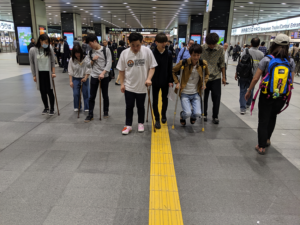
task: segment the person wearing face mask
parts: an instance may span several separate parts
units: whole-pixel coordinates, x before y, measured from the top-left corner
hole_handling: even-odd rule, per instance
[[[81,101],[81,97],[80,92],[81,86],[82,84],[82,91],[84,102],[84,110],[85,112],[89,112],[89,77],[90,71],[87,67],[87,62],[85,61],[85,57],[82,49],[80,45],[75,45],[73,49],[72,50],[72,56],[69,62],[68,69],[69,76],[70,82],[70,86],[73,90],[74,102],[74,111],[78,113],[79,107],[79,101]],[[81,104],[81,108],[82,106],[83,104]]]
[[[37,89],[40,90],[42,100],[44,104],[44,109],[42,115],[49,113],[50,116],[53,116],[55,112],[54,109],[54,103],[55,101],[53,91],[53,85],[52,78],[56,78],[55,71],[55,55],[53,50],[50,46],[50,39],[47,34],[40,35],[38,40],[36,46],[31,48],[29,54],[29,59],[32,73],[34,81],[37,85]],[[50,109],[49,111],[48,98],[50,102]]]

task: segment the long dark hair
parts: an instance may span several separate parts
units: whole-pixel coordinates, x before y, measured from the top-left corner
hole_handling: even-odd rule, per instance
[[[74,61],[76,58],[78,60],[76,56],[75,57],[75,53],[80,53],[80,63],[83,59],[83,51],[80,45],[75,45],[72,50],[72,60]]]
[[[48,41],[48,47],[44,49],[44,52],[45,56],[51,55],[50,54],[50,46],[51,44],[49,36],[47,34],[43,34],[39,36],[36,46],[38,49],[42,47],[41,45],[41,41],[49,40]]]
[[[288,53],[289,49],[289,45],[279,45],[274,42],[273,43],[270,48],[270,54],[274,56],[276,58],[280,58],[281,60],[288,59],[286,60],[290,61],[290,58]]]

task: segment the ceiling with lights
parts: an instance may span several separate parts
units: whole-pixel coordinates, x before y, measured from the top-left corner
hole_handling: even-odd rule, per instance
[[[82,26],[93,26],[93,23],[102,23],[109,27],[147,28],[170,29],[181,24],[187,24],[189,15],[198,15],[204,13],[206,4],[206,0],[186,0],[174,1],[166,0],[164,1],[158,0],[72,0],[44,0],[46,4],[47,17],[48,21],[48,25],[61,25],[61,13],[77,13],[81,15],[82,21]],[[233,28],[282,19],[289,17],[300,16],[300,0],[291,0],[288,2],[283,2],[280,0],[256,0],[254,1],[240,0],[235,2],[234,13]],[[0,20],[13,22],[10,0],[0,0]]]

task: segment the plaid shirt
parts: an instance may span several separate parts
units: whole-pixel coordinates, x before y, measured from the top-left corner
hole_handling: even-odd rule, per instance
[[[265,46],[261,46],[257,49],[260,50],[262,53],[263,51],[264,56],[266,56],[267,52],[267,48]]]
[[[205,44],[201,47],[203,47],[203,51],[201,55],[201,59],[206,60],[208,64],[208,69],[210,73],[209,80],[207,81],[212,81],[217,79],[221,79],[221,69],[224,68],[225,68],[224,56],[223,51],[223,47],[219,45],[215,45],[217,46],[213,49],[210,49],[207,44]]]

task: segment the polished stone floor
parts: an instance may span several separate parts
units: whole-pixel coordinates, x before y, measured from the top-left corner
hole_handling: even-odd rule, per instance
[[[149,202],[151,131],[151,120],[146,124],[144,134],[137,133],[137,112],[135,110],[133,132],[128,136],[120,135],[125,119],[125,106],[124,97],[112,81],[109,88],[110,104],[110,118],[99,121],[99,105],[95,109],[95,120],[87,124],[83,122],[84,114],[77,120],[77,114],[73,112],[73,98],[67,75],[61,73],[61,69],[57,68],[56,86],[61,116],[41,116],[43,106],[28,66],[19,67],[14,61],[15,54],[0,54],[0,67],[5,73],[0,76],[0,225],[72,225],[76,224],[119,225],[148,225]],[[211,111],[203,134],[201,121],[197,121],[194,126],[181,127],[177,118],[174,131],[170,128],[175,103],[170,101],[168,113],[170,138],[184,224],[189,225],[207,224],[212,225],[238,224],[247,225],[259,224],[268,225],[300,225],[300,163],[299,144],[300,126],[299,85],[296,84],[290,108],[278,117],[278,123],[267,155],[259,156],[254,149],[257,139],[257,105],[253,115],[239,115],[239,89],[234,79],[234,64],[231,60],[228,72],[228,80],[230,84],[222,88],[222,100],[219,125],[212,124],[210,119]],[[300,82],[298,77],[295,82]],[[14,69],[10,72],[12,65]]]

